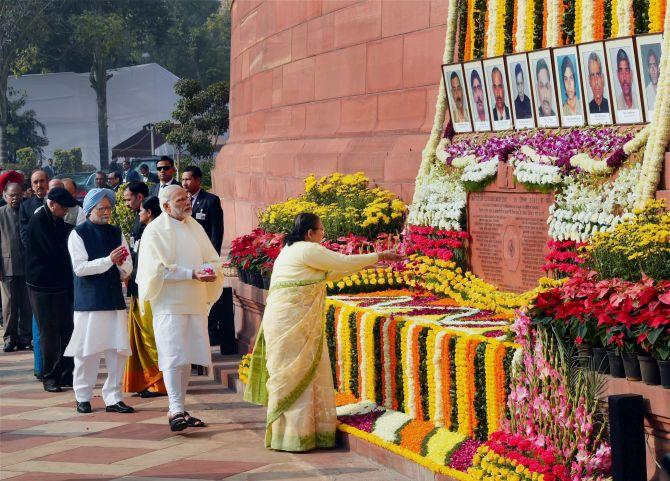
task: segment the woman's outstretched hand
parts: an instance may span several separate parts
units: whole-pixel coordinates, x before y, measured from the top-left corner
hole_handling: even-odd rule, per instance
[[[393,250],[386,250],[378,253],[379,261],[384,262],[398,262],[404,260],[406,257]]]

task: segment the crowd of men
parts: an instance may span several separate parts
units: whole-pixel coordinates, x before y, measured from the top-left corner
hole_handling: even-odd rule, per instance
[[[198,166],[187,167],[182,173],[183,186],[177,181],[175,165],[171,157],[163,156],[157,163],[157,176],[144,164],[138,173],[124,161],[123,172],[97,173],[95,188],[88,193],[82,204],[75,199],[77,187],[72,179],[55,179],[52,163],[30,173],[30,196],[21,174],[12,171],[0,175],[3,205],[0,209],[0,275],[2,291],[2,318],[4,325],[4,353],[20,349],[33,349],[35,354],[35,374],[47,392],[60,392],[66,387],[74,387],[78,412],[90,412],[90,397],[96,380],[100,356],[105,355],[108,375],[102,394],[108,411],[127,413],[134,410],[123,403],[120,389],[125,356],[129,356],[126,304],[121,285],[134,277],[142,260],[132,248],[145,227],[138,219],[143,201],[155,195],[163,212],[152,232],[171,228],[173,221],[189,227],[179,235],[194,245],[206,238],[207,246],[192,250],[201,252],[201,262],[211,262],[220,255],[223,233],[223,214],[218,197],[201,189],[202,172]],[[199,346],[209,336],[212,345],[221,340],[223,354],[235,351],[233,318],[223,319],[232,312],[232,296],[219,290],[211,309],[200,306],[177,309],[165,299],[174,299],[175,293],[146,292],[146,300],[153,296],[166,325],[182,323],[191,334],[200,338],[194,345]],[[179,271],[183,279],[166,272],[163,290],[171,284],[166,280],[177,279],[184,291],[200,292],[200,284],[221,282],[215,271],[190,265]],[[183,411],[183,395],[187,383],[184,365],[163,367],[171,408],[171,416]],[[109,222],[119,186],[124,186],[123,199],[136,215],[129,241]],[[205,320],[204,333],[195,328],[189,316],[201,316],[209,311],[209,323]],[[163,340],[158,346],[159,365],[174,341]],[[144,276],[152,282],[156,273],[145,267]],[[180,259],[184,243],[176,245],[176,260]],[[189,253],[183,262],[195,262],[194,253]],[[183,416],[179,420],[195,425],[193,420]],[[166,372],[178,368],[179,372],[171,377]],[[158,234],[157,243],[170,235]],[[101,325],[108,331],[101,336]]]

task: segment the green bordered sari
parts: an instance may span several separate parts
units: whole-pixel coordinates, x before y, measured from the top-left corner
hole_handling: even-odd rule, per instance
[[[250,365],[248,382],[243,399],[253,403],[268,406],[266,432],[266,448],[289,451],[305,451],[320,447],[333,447],[335,442],[336,420],[334,392],[329,359],[324,340],[323,325],[323,316],[325,301],[325,279],[279,283],[273,284],[268,297],[262,325],[257,336]]]

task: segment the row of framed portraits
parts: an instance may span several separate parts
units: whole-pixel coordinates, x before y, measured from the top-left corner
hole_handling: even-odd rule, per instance
[[[652,120],[659,78],[662,41],[662,34],[643,35],[540,50],[442,66],[449,108],[454,130],[460,132],[502,131],[512,129],[572,127],[590,125],[634,124]]]

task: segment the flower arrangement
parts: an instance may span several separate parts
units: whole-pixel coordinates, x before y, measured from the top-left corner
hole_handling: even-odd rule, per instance
[[[345,277],[337,281],[327,281],[327,286],[329,294],[372,292],[382,290],[386,288],[392,289],[404,287],[405,281],[400,272],[390,267],[385,268],[373,268],[365,269],[353,275]]]
[[[638,281],[645,275],[657,280],[664,279],[670,279],[670,213],[664,200],[658,201],[649,201],[643,209],[634,211],[634,216],[626,221],[619,223],[611,231],[599,233],[594,236],[586,249],[588,253],[587,265],[598,272],[601,277],[606,279],[619,278],[627,280]]]
[[[408,285],[413,288],[417,287],[439,295],[446,296],[454,300],[461,305],[498,312],[512,317],[516,309],[528,306],[539,292],[559,284],[561,281],[544,278],[540,279],[537,289],[520,294],[516,294],[502,291],[468,271],[464,271],[453,262],[423,256],[411,255],[407,264],[404,273]]]
[[[517,181],[523,185],[527,189],[533,191],[550,192],[556,189],[562,184],[563,178],[559,168],[555,165],[551,165],[524,161],[520,161],[515,165],[514,175]]]
[[[477,334],[470,334],[470,325],[486,324],[486,317],[480,320],[461,318],[464,327],[444,326],[430,322],[427,315],[402,313],[397,305],[387,307],[391,313],[387,315],[377,304],[366,307],[356,306],[355,301],[363,302],[370,297],[360,296],[352,299],[339,297],[327,299],[325,329],[337,391],[393,410],[400,411],[419,421],[428,421],[465,436],[483,439],[498,429],[506,411],[506,387],[511,375],[511,360],[516,348],[513,344]],[[376,299],[378,304],[383,304],[384,300],[393,302],[403,298],[397,295]],[[410,304],[415,300],[410,296],[404,303]]]
[[[520,313],[514,326],[518,341],[521,345],[521,359],[518,365],[518,370],[512,378],[512,387],[508,398],[509,420],[503,423],[503,434],[494,437],[490,448],[499,456],[512,459],[521,466],[516,473],[527,475],[525,468],[539,474],[559,476],[553,479],[587,480],[603,480],[608,476],[611,464],[609,444],[603,439],[607,429],[606,417],[600,400],[604,383],[603,378],[595,372],[578,369],[561,342],[550,329],[545,329],[540,326],[531,326],[530,318]],[[568,472],[552,472],[556,463],[566,467]],[[532,456],[527,455],[530,449]]]
[[[404,247],[403,252],[408,255],[415,254],[419,254],[447,261],[452,260],[462,267],[465,267],[465,260],[464,243],[469,237],[468,232],[440,229],[430,226],[423,226],[407,225],[405,229]]]
[[[311,212],[319,215],[324,225],[327,238],[332,239],[351,234],[371,239],[384,232],[388,233],[399,232],[402,228],[407,210],[405,205],[395,194],[382,188],[369,186],[370,180],[360,173],[344,175],[337,173],[317,179],[312,174],[305,179],[305,192],[298,197],[284,202],[271,205],[259,214],[259,224],[262,229],[275,233],[287,233],[292,229],[295,216],[303,212]]]
[[[469,192],[482,190],[488,185],[495,180],[498,170],[498,157],[483,162],[467,165],[463,170],[461,177],[461,181],[463,184],[465,190]]]
[[[408,219],[409,224],[420,226],[431,226],[443,230],[460,231],[464,222],[464,216],[467,194],[460,181],[460,174],[456,171],[450,171],[441,175],[436,172],[417,183],[413,202],[410,208]]]
[[[559,241],[570,240],[577,242],[584,242],[597,232],[604,232],[614,227],[622,221],[631,217],[636,198],[634,192],[635,187],[640,171],[640,164],[637,163],[622,167],[615,179],[602,182],[594,181],[587,178],[570,176],[566,178],[564,187],[560,193],[556,194],[554,204],[550,205],[549,228],[549,233],[552,238]]]
[[[576,273],[584,262],[584,258],[580,255],[579,251],[585,244],[569,240],[567,241],[557,241],[551,240],[548,242],[549,252],[545,257],[546,264],[541,268],[547,272],[552,272],[555,278],[570,276]]]

